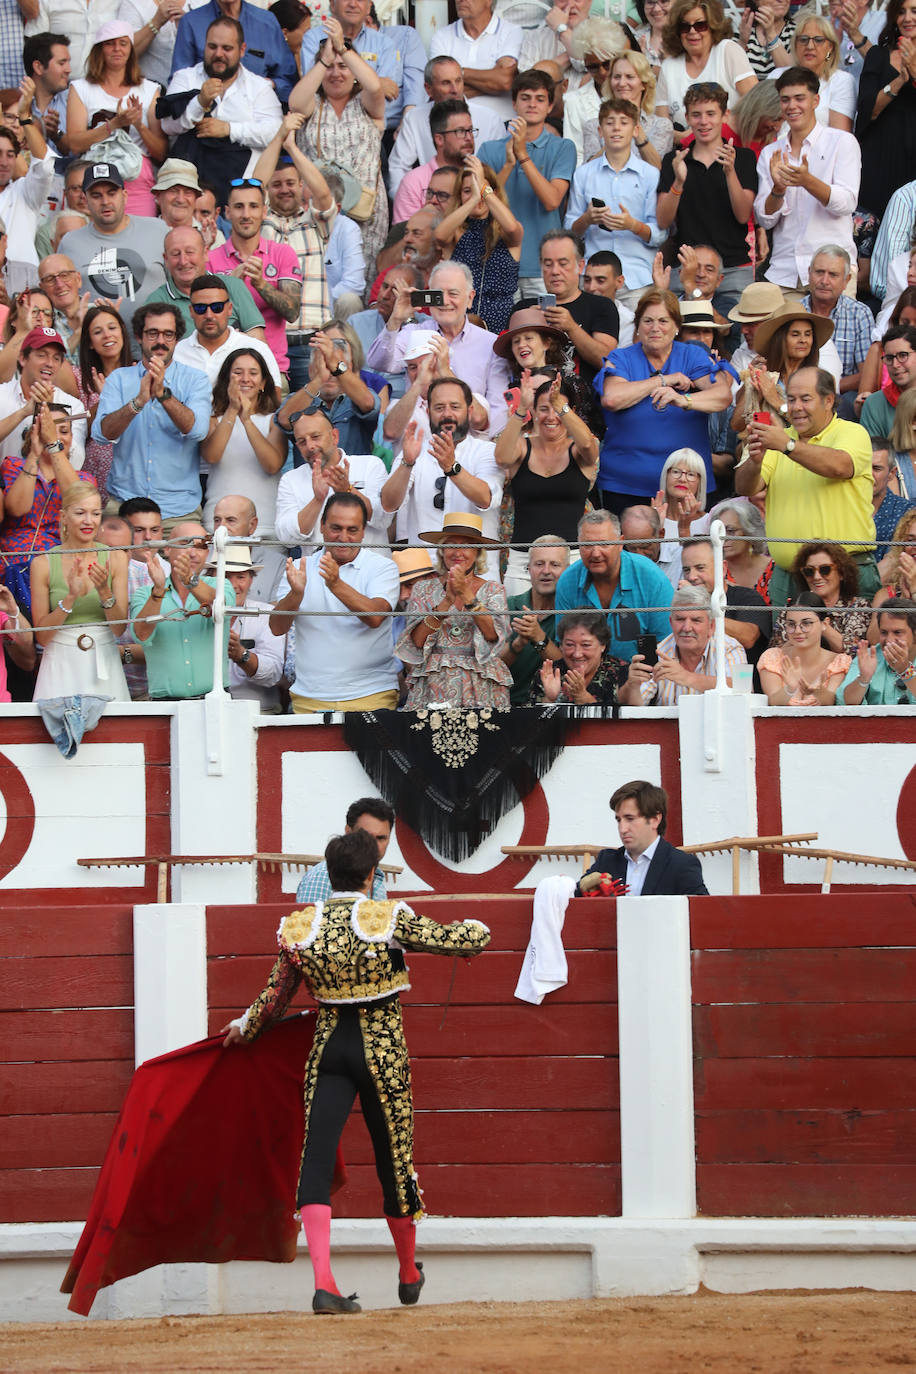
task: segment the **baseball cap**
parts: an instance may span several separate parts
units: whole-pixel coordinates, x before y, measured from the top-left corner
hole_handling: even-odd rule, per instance
[[[52,345],[58,347],[66,353],[66,345],[58,332],[50,327],[36,326],[28,333],[23,340],[20,351],[24,353],[42,347]]]
[[[85,172],[82,187],[84,193],[97,184],[104,183],[112,184],[119,188],[124,188],[124,179],[119,169],[114,163],[108,162],[93,163]]]

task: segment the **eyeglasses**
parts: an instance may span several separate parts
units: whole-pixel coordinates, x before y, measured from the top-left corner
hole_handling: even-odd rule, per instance
[[[592,75],[609,68],[611,64],[611,60],[599,60],[592,63],[585,62],[585,68],[586,72]]]
[[[67,270],[56,273],[50,273],[40,277],[39,281],[41,285],[53,285],[59,282],[63,282],[80,274],[74,270]]]
[[[443,190],[434,190],[427,187],[426,194],[426,200],[441,203],[446,203],[451,197],[451,192]]]
[[[436,510],[444,510],[445,502],[445,488],[447,480],[444,474],[435,479],[435,493],[433,499],[433,505]]]
[[[787,619],[785,629],[787,634],[804,633],[810,632],[819,622],[814,618],[795,621]]]
[[[809,565],[801,569],[802,574],[806,580],[812,580],[816,575],[826,579],[835,569],[835,565],[830,564]]]
[[[464,126],[460,127],[454,127],[443,132],[447,135],[452,134],[458,134],[464,136],[471,136],[476,139],[479,130],[475,127],[469,126]]]
[[[229,184],[231,188],[254,188],[263,189],[263,184],[261,180],[254,178],[241,177],[232,179]]]
[[[887,352],[883,353],[882,358],[886,365],[890,366],[895,363],[906,363],[909,358],[914,355],[914,351],[909,349],[904,349],[893,353]]]
[[[174,341],[177,337],[177,332],[174,330],[160,330],[147,328],[143,330],[143,337],[153,339],[158,338],[167,341]]]
[[[831,42],[826,36],[820,35],[796,35],[796,45],[814,45],[819,47]]]
[[[219,302],[191,303],[191,308],[194,313],[200,316],[206,315],[207,311],[211,311],[215,314],[221,313],[230,305],[228,298],[226,300]]]
[[[681,22],[678,29],[679,34],[685,34],[692,31],[698,33],[704,33],[709,31],[709,22],[705,19],[697,21]]]
[[[699,476],[695,471],[682,468],[673,468],[669,470],[669,474],[678,477],[689,478]]]

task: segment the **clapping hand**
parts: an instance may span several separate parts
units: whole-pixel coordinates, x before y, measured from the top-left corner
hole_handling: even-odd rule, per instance
[[[663,528],[668,514],[668,502],[664,491],[658,490],[655,496],[651,499],[650,504],[657,512]]]
[[[298,564],[291,558],[287,558],[285,572],[290,591],[301,598],[305,591],[307,580],[306,560],[303,556]]]
[[[865,687],[869,684],[877,668],[877,648],[864,640],[860,640],[858,646],[856,655],[860,681]],[[890,666],[890,660],[885,650],[885,656]]]
[[[469,599],[473,599],[469,586],[469,576],[467,572],[454,566],[448,572],[446,582],[447,592],[455,603],[463,603]]]
[[[511,627],[515,635],[532,643],[538,642],[545,636],[538,618],[528,606],[523,607],[524,614],[511,620]]]
[[[432,436],[430,442],[430,450],[443,472],[447,473],[453,468],[456,460],[454,440],[451,433],[443,432]]]
[[[561,671],[554,661],[546,660],[542,664],[540,670],[540,680],[545,699],[550,702],[557,702],[562,689]]]
[[[422,447],[422,441],[417,421],[410,420],[405,430],[402,443],[402,457],[407,466],[413,466],[419,457]]]
[[[736,151],[733,138],[730,138],[721,144],[715,155],[717,161],[723,165],[726,175],[734,169],[736,157]]]
[[[100,599],[106,600],[111,594],[110,570],[103,566],[94,558],[88,565],[88,576],[96,590],[100,593]]]
[[[191,563],[190,552],[185,546],[171,550],[170,563],[173,581],[178,580],[186,585],[191,574]]]
[[[567,699],[578,705],[590,704],[595,700],[588,691],[587,685],[584,675],[578,670],[570,668],[562,678],[562,690]]]
[[[670,289],[671,271],[671,266],[665,266],[662,252],[658,252],[654,255],[652,270],[652,277],[653,283],[657,289],[664,291]]]
[[[321,556],[318,567],[319,573],[329,590],[333,590],[340,577],[340,567],[330,551],[325,551]]]
[[[90,583],[86,561],[81,556],[76,556],[72,560],[66,574],[66,581],[69,594],[78,599],[87,595],[90,589]]]

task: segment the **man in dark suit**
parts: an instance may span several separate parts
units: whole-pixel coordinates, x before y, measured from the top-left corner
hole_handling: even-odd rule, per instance
[[[683,853],[664,839],[667,811],[667,794],[663,789],[640,779],[619,786],[610,799],[610,806],[616,817],[622,848],[601,850],[595,862],[579,881],[574,895],[581,895],[581,883],[592,873],[606,873],[627,885],[629,895],[708,895],[699,860],[695,855]]]

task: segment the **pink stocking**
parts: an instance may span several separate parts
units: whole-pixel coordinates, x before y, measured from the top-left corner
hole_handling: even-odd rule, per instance
[[[314,1273],[315,1288],[325,1290],[333,1294],[339,1294],[330,1266],[330,1238],[331,1206],[319,1204],[309,1204],[301,1208],[301,1217]]]
[[[400,1264],[399,1276],[401,1283],[414,1283],[419,1280],[420,1274],[415,1263],[416,1228],[414,1220],[410,1217],[385,1217],[394,1241]]]

